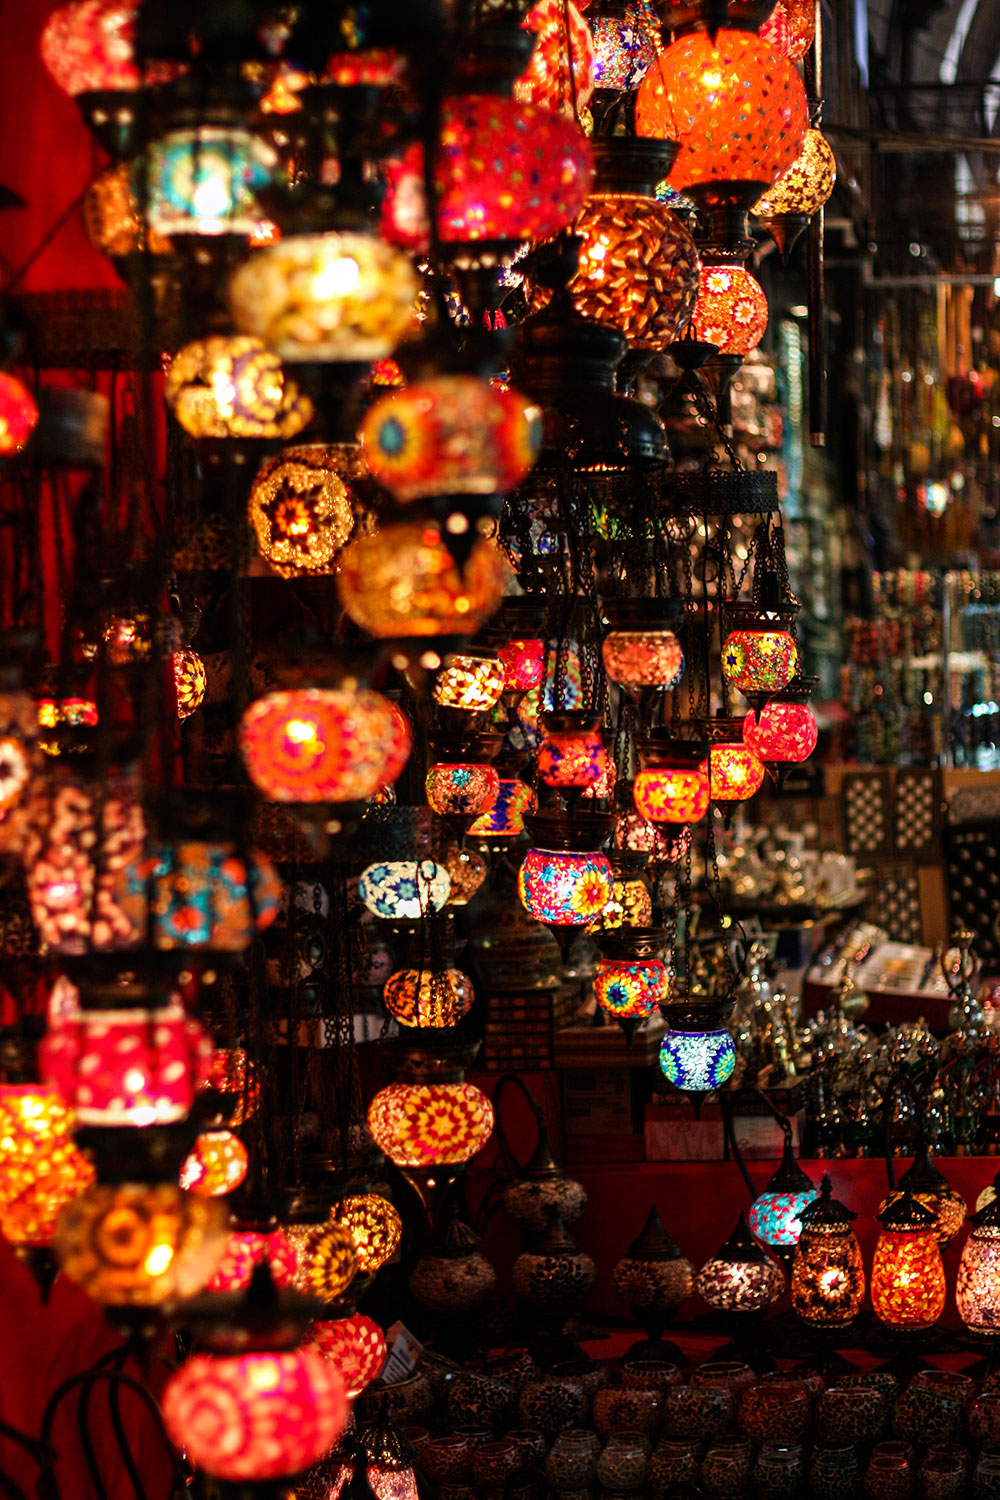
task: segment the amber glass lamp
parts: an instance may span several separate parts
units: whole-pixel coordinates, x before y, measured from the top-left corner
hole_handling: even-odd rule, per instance
[[[0,370],[0,457],[9,457],[22,451],[31,435],[38,421],[38,408],[26,386],[16,377]]]
[[[390,1201],[374,1192],[349,1196],[335,1206],[333,1216],[351,1231],[357,1249],[359,1274],[372,1275],[393,1256],[400,1242],[402,1231],[402,1222],[396,1209]]]
[[[963,1249],[956,1280],[955,1297],[959,1316],[972,1335],[993,1340],[1000,1334],[1000,1201],[996,1197],[970,1216],[972,1231]]]
[[[806,1206],[800,1215],[802,1230],[792,1263],[791,1290],[793,1309],[807,1326],[819,1332],[840,1332],[850,1325],[861,1308],[865,1291],[865,1277],[859,1244],[851,1226],[856,1215],[832,1196],[829,1174],[824,1174],[819,1198]]]
[[[745,1216],[741,1214],[736,1228],[717,1253],[703,1265],[695,1280],[696,1290],[710,1306],[719,1311],[734,1314],[758,1314],[764,1312],[784,1292],[785,1278],[780,1265],[750,1233]]]
[[[265,460],[254,479],[249,496],[249,517],[261,556],[284,578],[330,573],[333,560],[354,529],[354,516],[348,484],[362,468],[356,444],[314,444],[291,447]]]
[[[239,438],[291,439],[313,418],[312,403],[284,373],[280,359],[258,338],[218,334],[186,344],[171,360],[164,384],[165,399],[182,427],[191,437],[216,439]]]
[[[207,689],[207,677],[204,664],[199,654],[190,647],[184,646],[173,651],[171,658],[178,718],[183,721],[197,711],[204,699]]]
[[[377,1323],[362,1313],[354,1312],[338,1319],[313,1323],[310,1329],[307,1346],[331,1362],[342,1378],[349,1399],[353,1399],[372,1381],[378,1378],[385,1363],[387,1352],[385,1335]]]
[[[935,1234],[941,1247],[947,1246],[961,1228],[966,1218],[967,1206],[961,1195],[951,1187],[944,1175],[931,1159],[926,1144],[922,1141],[913,1162],[899,1180],[898,1188],[887,1195],[880,1206],[880,1214],[886,1210],[906,1192],[910,1193],[917,1203],[928,1209],[934,1216]]]
[[[383,994],[384,1003],[390,1015],[403,1026],[417,1028],[444,1028],[456,1026],[472,1007],[475,997],[473,985],[467,975],[454,968],[399,969],[386,983]]]
[[[799,665],[799,653],[792,630],[798,611],[798,604],[776,605],[773,609],[751,604],[734,603],[725,607],[724,615],[727,632],[722,649],[722,672],[730,686],[747,695],[754,693],[773,693],[786,687],[795,676]]]
[[[397,706],[376,692],[348,682],[338,689],[310,688],[272,691],[249,705],[240,725],[240,746],[251,780],[271,801],[307,803],[318,802],[348,803],[369,798],[378,788],[396,781],[408,758],[411,745],[410,726]]]
[[[0,1085],[0,1233],[16,1251],[51,1245],[62,1208],[93,1182],[94,1168],[73,1141],[73,1112],[55,1090],[39,1083]]]
[[[504,585],[504,563],[494,542],[481,536],[474,539],[471,548],[461,561],[449,548],[443,530],[436,522],[409,519],[382,523],[373,533],[353,537],[343,550],[336,582],[341,603],[353,621],[378,638],[470,634],[483,625],[501,603]]]
[[[760,27],[760,38],[777,54],[796,62],[801,61],[811,45],[815,34],[816,10],[814,0],[778,0],[771,14]]]
[[[611,896],[597,919],[588,930],[599,933],[619,934],[623,928],[629,932],[652,927],[653,917],[652,891],[648,869],[650,858],[648,851],[634,851],[617,847],[608,854],[614,878]],[[616,845],[618,829],[616,824]]]
[[[712,720],[714,738],[710,748],[709,767],[710,793],[713,800],[721,802],[733,802],[746,801],[755,795],[762,785],[765,773],[763,764],[755,752],[743,742],[741,721],[726,719]]]
[[[605,601],[602,613],[608,629],[601,649],[605,671],[610,680],[622,686],[642,703],[648,691],[665,692],[676,686],[683,674],[685,662],[681,633],[683,606],[680,600],[627,600]]]
[[[240,1138],[231,1131],[222,1129],[202,1132],[181,1167],[179,1181],[182,1188],[200,1195],[211,1197],[224,1196],[236,1190],[246,1178],[249,1162],[248,1152]]]
[[[347,1225],[331,1219],[311,1230],[297,1245],[297,1266],[294,1283],[304,1293],[325,1302],[336,1303],[344,1297],[358,1272],[359,1266],[357,1250],[353,1234]]]
[[[433,699],[441,708],[458,710],[468,713],[486,712],[498,702],[504,690],[506,677],[504,666],[498,656],[486,651],[449,653],[434,682]]]
[[[819,129],[810,128],[806,134],[801,151],[792,164],[782,175],[755,203],[752,212],[772,236],[785,259],[811,216],[818,212],[830,198],[836,182],[836,161],[832,150]]]
[[[708,742],[678,740],[662,734],[652,734],[638,745],[642,768],[636,775],[633,786],[633,796],[637,812],[651,824],[688,824],[697,822],[707,814],[710,799]]]
[[[871,1298],[876,1317],[893,1333],[922,1333],[934,1325],[944,1310],[946,1294],[945,1274],[935,1227],[935,1215],[905,1190],[898,1198],[877,1215],[882,1227],[875,1249],[871,1276]]]

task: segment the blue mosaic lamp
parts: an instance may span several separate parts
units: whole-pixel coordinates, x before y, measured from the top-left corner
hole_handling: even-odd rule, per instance
[[[518,873],[518,893],[525,910],[538,921],[560,929],[587,925],[597,918],[608,902],[613,889],[613,870],[601,846],[609,837],[614,825],[614,816],[591,813],[577,813],[571,818],[558,813],[545,813],[526,818],[532,842]]]
[[[790,1255],[798,1243],[802,1229],[801,1212],[819,1196],[817,1188],[795,1160],[791,1142],[791,1131],[787,1121],[782,1121],[785,1138],[784,1152],[779,1167],[761,1194],[755,1199],[749,1214],[749,1227],[764,1246],[781,1254]]]
[[[668,1028],[661,1043],[659,1059],[660,1067],[669,1082],[682,1091],[701,1097],[726,1083],[735,1069],[736,1055],[731,1034],[726,1023],[732,1006],[709,997],[675,999],[663,1009]]]

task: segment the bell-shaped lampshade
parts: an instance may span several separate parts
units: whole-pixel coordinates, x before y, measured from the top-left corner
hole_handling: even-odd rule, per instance
[[[643,768],[636,775],[633,786],[633,796],[637,812],[651,824],[685,824],[698,822],[707,813],[710,799],[708,745],[702,741],[685,741],[652,736],[638,745]]]
[[[363,469],[358,448],[353,444],[308,443],[289,448],[264,460],[255,476],[249,495],[248,513],[261,555],[283,578],[331,573],[331,563],[354,529],[354,517],[349,484]]]
[[[851,1226],[856,1215],[832,1196],[829,1176],[824,1174],[819,1197],[803,1209],[800,1216],[802,1229],[794,1254],[791,1277],[792,1307],[805,1324],[820,1331],[839,1331],[849,1326],[861,1308],[865,1291],[865,1276],[859,1244]]]
[[[287,440],[297,435],[313,416],[312,403],[285,374],[279,357],[258,338],[217,334],[186,344],[171,360],[164,382],[164,395],[178,422],[194,438],[262,438]]]
[[[669,175],[670,185],[681,192],[700,183],[758,183],[768,187],[792,164],[800,149],[809,123],[806,93],[793,63],[776,55],[753,32],[722,28],[713,40],[704,30],[679,35],[656,59],[642,81],[636,98],[636,124],[639,135],[678,141],[681,147]]]
[[[904,1192],[910,1192],[917,1203],[928,1209],[934,1216],[935,1233],[939,1243],[943,1247],[950,1243],[965,1222],[967,1207],[964,1199],[948,1182],[944,1175],[931,1159],[925,1142],[921,1142],[912,1164],[900,1178],[898,1188],[887,1195],[880,1206],[879,1213],[885,1212]]]
[[[402,503],[432,496],[493,495],[512,489],[528,473],[537,458],[541,442],[541,409],[511,388],[497,389],[486,380],[471,374],[444,374],[415,381],[375,402],[364,415],[358,432],[370,473]]]
[[[94,1168],[73,1141],[74,1113],[55,1090],[40,1083],[0,1084],[0,1138],[3,1144],[0,1159],[0,1233],[13,1247],[50,1245],[56,1233],[57,1220],[63,1208],[94,1180]]]
[[[427,636],[473,633],[492,615],[501,602],[504,585],[504,563],[495,543],[484,537],[476,538],[466,559],[458,562],[448,547],[441,528],[436,523],[410,519],[383,523],[373,533],[352,537],[341,554],[337,585],[340,601],[351,619],[374,637]]]
[[[387,357],[413,326],[413,305],[419,288],[411,260],[376,235],[346,230],[291,235],[255,252],[237,268],[229,282],[229,303],[237,330],[260,338],[286,362],[368,362]]]
[[[963,1249],[956,1280],[955,1296],[958,1313],[966,1327],[975,1335],[992,1339],[1000,1335],[1000,1201],[995,1197],[969,1217],[973,1228]]]
[[[871,1298],[876,1317],[894,1332],[914,1332],[930,1329],[945,1310],[946,1282],[940,1247],[936,1236],[934,1214],[908,1192],[904,1192],[878,1216],[883,1227],[876,1244],[871,1272]]]
[[[749,1227],[765,1247],[780,1252],[790,1252],[798,1243],[802,1229],[801,1212],[818,1197],[817,1188],[795,1160],[790,1138],[786,1138],[782,1161],[762,1193],[755,1199],[749,1214]]]
[[[463,1082],[418,1084],[394,1083],[382,1089],[370,1102],[367,1117],[368,1128],[380,1149],[399,1167],[414,1168],[460,1164],[468,1161],[485,1145],[493,1131],[494,1115],[489,1099],[474,1085]]]
[[[759,1313],[766,1310],[784,1291],[785,1279],[781,1266],[762,1247],[749,1231],[745,1217],[742,1213],[733,1233],[716,1254],[704,1264],[695,1279],[696,1290],[712,1308],[728,1313]]]
[[[401,1240],[402,1222],[398,1212],[390,1201],[374,1192],[350,1196],[334,1207],[334,1217],[350,1229],[357,1249],[359,1274],[372,1275],[393,1256]]]
[[[0,370],[0,457],[9,457],[22,451],[36,426],[39,414],[35,401],[25,385],[16,377]]]
[[[254,701],[244,713],[240,728],[240,746],[250,777],[261,792],[273,802],[349,802],[367,799],[380,787],[396,781],[410,754],[411,736],[408,722],[397,706],[375,691],[350,686],[337,689],[310,688],[273,691]]]
[[[385,1335],[377,1323],[365,1314],[355,1312],[333,1321],[320,1321],[311,1325],[306,1346],[330,1361],[341,1376],[349,1399],[355,1397],[372,1381],[378,1378],[385,1363],[387,1352]]]
[[[527,67],[514,82],[514,98],[574,119],[589,104],[594,88],[594,45],[589,26],[572,0],[536,0],[521,22],[522,28],[535,34],[535,47]]]
[[[718,346],[719,355],[746,355],[759,344],[767,327],[768,309],[766,298],[760,284],[752,274],[739,264],[714,264],[709,262],[702,265],[697,300],[691,324],[696,339]]]
[[[453,1027],[469,1012],[476,997],[471,980],[457,968],[432,968],[399,970],[390,977],[384,988],[383,999],[389,1014],[403,1026],[419,1028]]]

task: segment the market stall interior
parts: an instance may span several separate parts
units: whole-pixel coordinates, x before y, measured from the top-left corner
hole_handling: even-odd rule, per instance
[[[165,1500],[169,1496],[376,1500],[710,1496],[945,1500],[1000,1495],[1000,8],[989,0],[373,0],[44,2],[5,15],[0,144],[0,1005],[0,1488],[7,1500]]]

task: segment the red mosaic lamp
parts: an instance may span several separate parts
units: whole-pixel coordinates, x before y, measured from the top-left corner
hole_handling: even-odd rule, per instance
[[[807,760],[814,750],[818,739],[818,725],[809,701],[818,679],[798,676],[784,688],[751,707],[743,722],[743,742],[767,764],[782,765],[799,764]]]
[[[538,775],[541,781],[551,787],[569,790],[593,787],[608,771],[608,755],[600,729],[600,721],[587,713],[578,712],[544,714],[540,721],[543,737],[536,756]]]
[[[573,119],[589,105],[594,89],[594,43],[588,24],[572,0],[536,0],[521,22],[522,28],[535,34],[535,45],[528,65],[515,81],[513,90],[515,99],[535,105]]]
[[[707,813],[710,799],[709,778],[709,746],[705,740],[681,740],[671,737],[669,732],[652,733],[637,746],[642,765],[633,782],[633,796],[637,812],[651,824],[691,824],[700,821]]]
[[[9,457],[19,453],[24,449],[37,423],[39,414],[37,406],[26,386],[16,377],[0,370],[0,457]]]
[[[376,1322],[364,1314],[355,1312],[334,1320],[316,1322],[310,1328],[306,1347],[313,1349],[336,1368],[342,1378],[349,1399],[353,1399],[372,1381],[380,1375],[387,1356],[387,1348],[385,1334]]]
[[[772,13],[760,28],[760,37],[777,55],[788,58],[793,62],[801,62],[814,40],[816,23],[816,9],[815,0],[777,0]]]
[[[944,1311],[946,1296],[945,1273],[935,1228],[935,1214],[905,1191],[878,1215],[882,1227],[875,1249],[872,1266],[870,1290],[875,1315],[890,1331],[902,1333],[922,1332],[932,1327]]]
[[[527,818],[532,845],[522,861],[517,880],[518,896],[529,915],[553,928],[557,937],[565,940],[569,929],[586,925],[597,918],[606,905],[613,888],[613,871],[603,846],[613,830],[614,817],[598,813],[576,813],[572,817],[547,811]]]
[[[732,718],[720,717],[711,721],[708,728],[710,736],[709,775],[711,800],[722,802],[736,802],[750,800],[762,786],[765,774],[764,764],[753,750],[743,742],[742,721]]]
[[[698,297],[691,324],[696,339],[716,346],[720,356],[734,357],[737,368],[743,359],[762,339],[768,323],[768,306],[761,284],[744,266],[736,262],[718,263],[709,258],[701,267]]]
[[[836,185],[836,162],[834,153],[819,129],[811,128],[807,131],[800,153],[792,164],[782,175],[755,203],[752,211],[759,224],[770,233],[785,261],[810,220],[828,201]]]
[[[602,649],[602,658],[606,675],[625,690],[637,705],[644,720],[648,721],[656,701],[680,682],[685,666],[683,635],[684,606],[680,600],[662,599],[623,599],[605,601],[602,606],[602,618],[606,628]]]
[[[440,1048],[433,1055],[416,1050],[405,1052],[397,1067],[397,1080],[379,1091],[372,1099],[367,1110],[367,1128],[381,1151],[390,1159],[417,1194],[429,1223],[433,1225],[441,1206],[468,1162],[485,1146],[494,1129],[494,1113],[489,1098],[474,1085],[463,1080],[465,1056],[459,1050]]]

